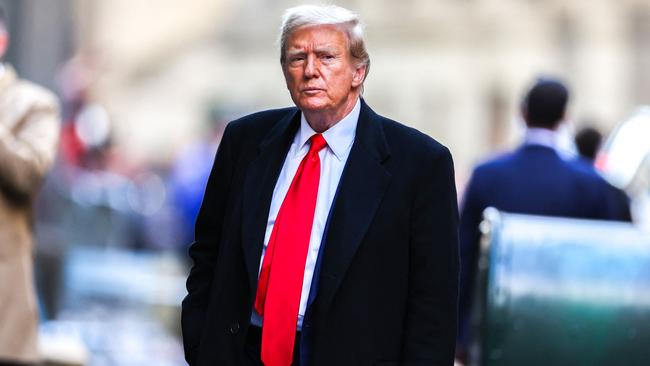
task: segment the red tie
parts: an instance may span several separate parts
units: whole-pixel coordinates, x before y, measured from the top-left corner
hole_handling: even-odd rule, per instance
[[[259,278],[255,304],[255,309],[263,318],[263,329],[261,351],[261,358],[265,366],[288,366],[292,362],[298,314],[306,260],[316,204],[320,174],[320,159],[318,153],[327,143],[320,133],[310,137],[311,142],[309,151],[300,164],[278,213],[266,250]]]

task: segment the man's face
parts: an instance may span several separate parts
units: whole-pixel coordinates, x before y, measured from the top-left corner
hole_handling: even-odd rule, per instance
[[[294,103],[302,110],[306,112],[319,112],[334,113],[337,117],[342,118],[347,107],[355,102],[365,71],[365,67],[357,67],[349,52],[348,42],[346,34],[336,26],[332,25],[303,26],[291,33],[287,40],[286,45],[285,61],[283,69],[287,85]]]

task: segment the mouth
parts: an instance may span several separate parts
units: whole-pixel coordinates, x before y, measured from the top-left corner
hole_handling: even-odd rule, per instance
[[[315,94],[319,92],[324,91],[323,89],[317,88],[305,88],[301,90],[302,93],[309,94]]]

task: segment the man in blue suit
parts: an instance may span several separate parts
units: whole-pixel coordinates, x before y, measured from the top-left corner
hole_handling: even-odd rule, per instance
[[[474,170],[467,186],[461,208],[460,238],[461,262],[459,317],[459,329],[457,357],[461,359],[465,358],[469,339],[469,315],[472,301],[473,283],[476,274],[480,236],[479,227],[485,207],[494,207],[505,212],[593,219],[622,219],[619,208],[611,198],[612,187],[596,174],[588,171],[577,162],[564,160],[555,149],[557,129],[564,118],[569,94],[567,89],[559,80],[541,79],[528,92],[522,104],[522,114],[527,126],[525,143],[514,151],[479,165]]]

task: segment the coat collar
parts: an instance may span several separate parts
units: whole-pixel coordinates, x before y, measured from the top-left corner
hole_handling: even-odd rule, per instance
[[[381,117],[374,112],[366,103],[362,98],[361,103],[361,111],[357,128],[357,137],[360,143],[375,161],[382,163],[390,157],[390,152],[384,133]]]
[[[390,151],[385,137],[381,118],[363,101],[355,140],[343,173],[330,213],[328,230],[323,243],[322,262],[319,275],[318,292],[314,300],[321,309],[327,309],[331,303],[347,272],[379,207],[392,176],[383,165],[390,157]]]
[[[249,284],[251,307],[254,300],[257,283],[258,272],[266,227],[273,191],[292,140],[298,130],[300,118],[298,108],[292,109],[276,123],[262,140],[257,149],[257,155],[248,167],[243,189],[242,208],[242,243],[245,263]]]
[[[387,144],[380,118],[367,104],[363,98],[361,98],[361,109],[357,126],[355,144],[357,140],[377,161],[382,162],[390,156],[390,151]],[[295,108],[291,108],[288,113],[279,120],[261,142],[258,147],[258,152],[262,152],[271,146],[288,142],[290,144],[299,127],[300,113],[299,109]]]

